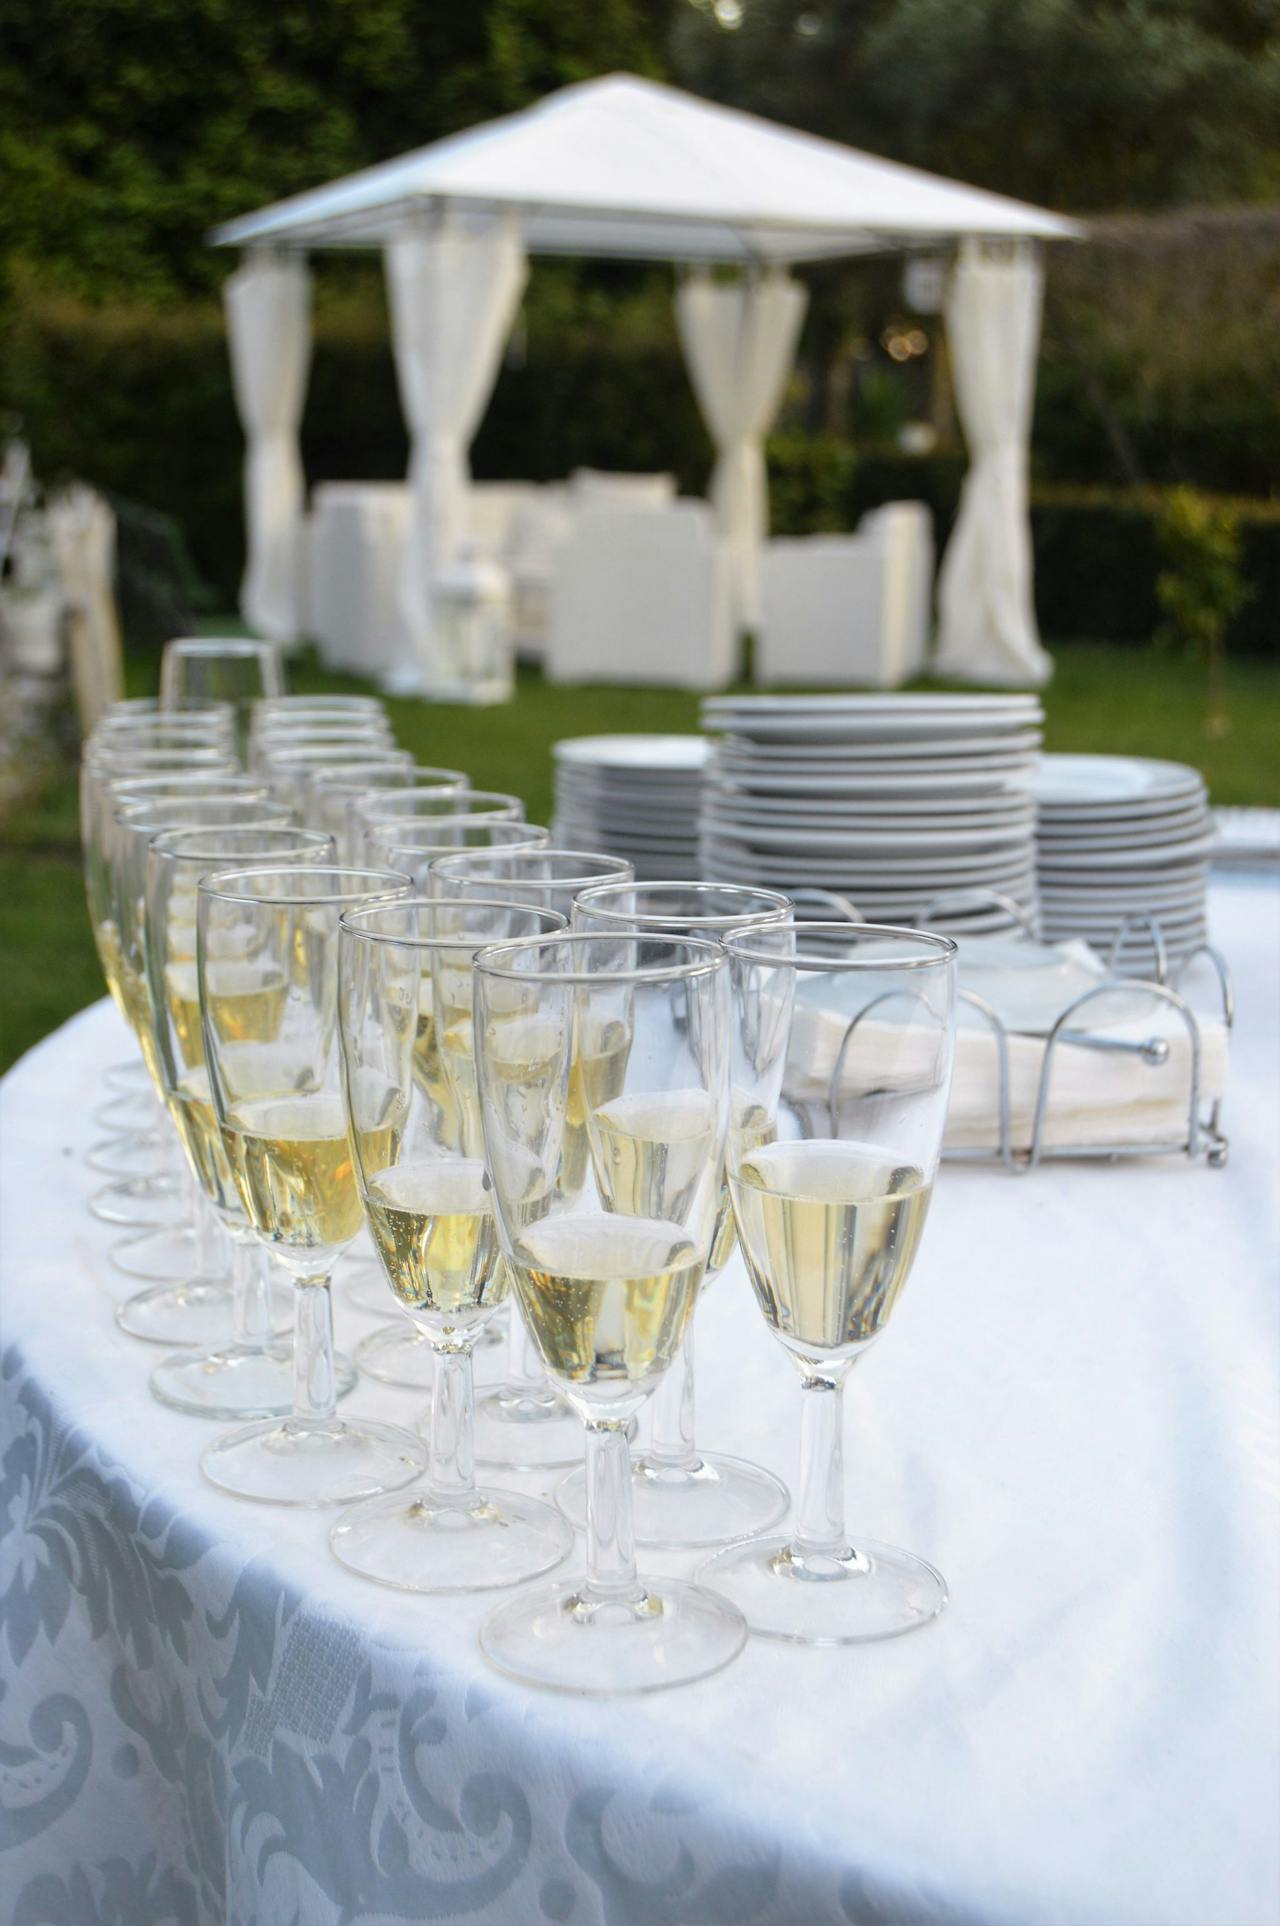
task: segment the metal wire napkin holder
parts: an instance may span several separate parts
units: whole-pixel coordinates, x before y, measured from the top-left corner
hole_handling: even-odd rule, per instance
[[[1182,957],[1171,977],[1167,945],[1158,918],[1136,913],[1121,920],[1107,956],[1108,976],[1067,1003],[1045,1035],[1029,1148],[1018,1151],[1012,1143],[1009,1044],[1011,1034],[1041,1034],[1011,1031],[990,1003],[974,991],[960,990],[958,999],[979,1014],[995,1036],[998,1082],[998,1140],[994,1147],[952,1149],[944,1153],[950,1160],[1000,1163],[1013,1175],[1024,1175],[1046,1161],[1066,1159],[1113,1160],[1132,1157],[1182,1155],[1220,1169],[1228,1160],[1229,1143],[1221,1127],[1222,1098],[1216,1098],[1203,1112],[1201,1090],[1202,1039],[1198,1018],[1178,987],[1190,967],[1206,958],[1217,982],[1223,1022],[1229,1034],[1234,1020],[1234,998],[1229,969],[1220,951],[1205,941]],[[1157,1033],[1143,1040],[1119,1038],[1076,1026],[1074,1019],[1096,999],[1128,994],[1136,999],[1156,998],[1176,1012],[1190,1040],[1184,1141],[1057,1146],[1045,1143],[1055,1053],[1062,1047],[1125,1053],[1156,1069],[1169,1062],[1169,1039]],[[998,892],[966,890],[935,897],[924,907],[921,922],[963,907],[997,907],[1009,913],[1032,939],[1039,937],[1034,919],[1024,906]],[[1115,968],[1126,939],[1145,929],[1151,945],[1155,969],[1153,979],[1120,976]],[[873,1002],[851,1020],[837,1054],[827,1093],[832,1116],[836,1115],[839,1082],[849,1047],[859,1025],[876,1006]],[[797,902],[822,900],[823,908],[862,922],[850,899],[829,891],[796,891]]]

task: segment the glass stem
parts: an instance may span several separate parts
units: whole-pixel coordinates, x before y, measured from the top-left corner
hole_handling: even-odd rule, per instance
[[[220,1221],[202,1190],[198,1187],[184,1160],[186,1200],[192,1216],[195,1240],[196,1272],[199,1277],[209,1279],[225,1277],[228,1270],[227,1241]]]
[[[246,1230],[239,1234],[231,1233],[232,1295],[233,1326],[236,1343],[245,1348],[266,1349],[273,1338],[272,1297],[269,1259],[254,1235]]]
[[[840,1555],[848,1550],[844,1519],[843,1440],[843,1374],[837,1379],[807,1372],[803,1382],[799,1489],[794,1507],[793,1542],[797,1549],[807,1555]]]
[[[586,1430],[587,1451],[586,1466],[586,1573],[584,1591],[593,1599],[630,1598],[639,1591],[635,1564],[634,1529],[629,1449],[625,1424],[587,1421]]]
[[[660,1381],[653,1397],[650,1442],[645,1457],[671,1468],[695,1469],[698,1462],[695,1446],[694,1356],[693,1351],[694,1326],[691,1319],[684,1339],[671,1365]]]
[[[471,1345],[438,1345],[434,1351],[433,1400],[429,1444],[428,1484],[432,1490],[452,1497],[469,1495],[475,1490],[473,1433],[474,1401]]]
[[[295,1281],[294,1392],[294,1416],[300,1420],[321,1422],[333,1416],[336,1406],[336,1393],[332,1309],[329,1276],[323,1275]]]

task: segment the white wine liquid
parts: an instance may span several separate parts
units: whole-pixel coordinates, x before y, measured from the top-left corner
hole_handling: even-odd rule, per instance
[[[806,1355],[855,1350],[873,1340],[888,1322],[911,1266],[927,1214],[931,1185],[917,1168],[891,1163],[875,1148],[841,1140],[811,1140],[766,1145],[742,1162],[730,1185],[740,1244],[765,1318],[789,1347]]]
[[[735,1101],[725,1163],[736,1163],[750,1152],[772,1142],[775,1134],[775,1121],[763,1106]],[[721,1188],[715,1235],[707,1268],[708,1277],[719,1272],[728,1262],[737,1240],[727,1176]]]
[[[612,1382],[640,1382],[669,1365],[684,1336],[702,1271],[701,1255],[678,1223],[603,1214],[544,1218],[516,1240],[513,1249],[514,1278],[525,1320],[549,1372],[578,1386]]]
[[[241,1215],[241,1205],[212,1106],[208,1074],[201,1064],[188,1070],[176,1088],[168,1093],[168,1106],[193,1174],[204,1193],[219,1211]]]
[[[699,1088],[653,1095],[637,1092],[612,1099],[593,1114],[592,1126],[597,1182],[606,1207],[626,1216],[673,1220],[699,1228],[700,1202],[714,1195],[719,1185],[715,1110],[709,1095]]]
[[[456,1103],[442,1064],[439,1038],[433,999],[433,984],[428,976],[419,981],[419,997],[413,1051],[413,1078],[434,1109],[441,1142],[452,1149],[458,1146]]]
[[[342,1247],[354,1237],[362,1222],[362,1210],[341,1100],[335,1096],[318,1094],[264,1098],[238,1102],[230,1110],[222,1132],[230,1163],[249,1220],[262,1236],[294,1251]],[[395,1145],[394,1129],[388,1124],[382,1132],[363,1132],[366,1157],[375,1168],[391,1163]]]
[[[136,1029],[134,1014],[127,1001],[122,966],[122,958],[119,931],[114,919],[105,919],[94,926],[94,938],[104,976],[110,996],[120,1014],[131,1028]]]
[[[467,1322],[501,1301],[507,1293],[506,1272],[499,1255],[489,1193],[485,1187],[482,1161],[437,1159],[392,1167],[369,1179],[365,1189],[365,1205],[372,1232],[395,1293],[407,1308]]]
[[[222,1042],[272,1042],[277,1038],[283,1018],[288,987],[283,971],[274,965],[218,960],[206,969],[206,989],[211,1023]],[[169,963],[166,972],[166,993],[180,1053],[189,1069],[204,1064],[196,964],[183,960]]]

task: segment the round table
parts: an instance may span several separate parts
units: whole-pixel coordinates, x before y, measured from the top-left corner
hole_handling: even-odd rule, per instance
[[[951,1582],[952,1606],[933,1627],[884,1645],[815,1652],[756,1641],[718,1678],[642,1701],[580,1701],[524,1690],[486,1668],[475,1630],[499,1594],[436,1600],[384,1592],[345,1573],[326,1551],[327,1516],[243,1505],[203,1483],[195,1460],[212,1427],[158,1407],[145,1390],[154,1352],[119,1333],[110,1313],[131,1287],[107,1262],[112,1234],[85,1211],[100,1070],[123,1053],[119,1022],[105,1003],[83,1012],[21,1061],[0,1090],[0,1276],[3,1286],[0,1476],[0,1885],[13,1926],[224,1922],[276,1926],[454,1919],[524,1922],[1061,1922],[1061,1926],[1259,1926],[1280,1916],[1277,1220],[1279,894],[1261,879],[1214,882],[1212,924],[1234,970],[1239,1001],[1223,1171],[1173,1158],[1108,1165],[1055,1164],[1021,1179],[988,1167],[945,1167],[916,1272],[889,1336],[852,1379],[846,1445],[851,1522],[933,1558]],[[798,1380],[758,1317],[741,1274],[726,1273],[699,1311],[702,1440],[793,1473]],[[363,1382],[355,1405],[411,1421],[414,1398]],[[349,1347],[376,1321],[350,1311],[338,1289],[338,1340]],[[651,1567],[686,1573],[693,1559],[650,1553]]]

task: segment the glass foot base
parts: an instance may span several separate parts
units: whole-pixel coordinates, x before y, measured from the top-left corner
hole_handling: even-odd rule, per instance
[[[751,1462],[716,1454],[700,1455],[692,1466],[672,1465],[642,1454],[632,1458],[632,1487],[635,1536],[637,1544],[674,1549],[697,1549],[729,1544],[768,1529],[785,1515],[790,1501],[786,1487],[773,1474]],[[586,1528],[586,1468],[580,1467],[559,1483],[554,1495],[557,1506],[577,1528]]]
[[[134,1095],[119,1094],[112,1096],[92,1112],[92,1121],[110,1136],[131,1138],[153,1129],[155,1116],[154,1098],[147,1093],[140,1092]]]
[[[108,1138],[93,1145],[85,1156],[85,1164],[92,1170],[114,1179],[150,1179],[172,1177],[175,1168],[172,1145],[155,1133]]]
[[[266,1347],[228,1345],[225,1349],[179,1354],[161,1361],[149,1379],[152,1395],[163,1404],[186,1413],[228,1422],[287,1416],[293,1408],[294,1384],[292,1344],[282,1341]],[[337,1397],[348,1395],[358,1380],[352,1362],[340,1355],[334,1360]]]
[[[696,1579],[741,1610],[754,1634],[814,1646],[852,1644],[897,1636],[930,1622],[946,1607],[948,1594],[944,1579],[930,1564],[910,1552],[864,1540],[842,1555],[803,1554],[787,1536],[778,1536],[732,1547],[702,1564]]]
[[[574,1465],[581,1460],[583,1451],[583,1427],[558,1397],[547,1388],[528,1394],[501,1386],[476,1400],[474,1454],[477,1462],[519,1471],[538,1471]]]
[[[362,1262],[358,1265],[347,1268],[341,1280],[343,1298],[349,1306],[364,1313],[389,1318],[401,1315],[393,1292],[380,1265],[375,1262]]]
[[[495,1611],[482,1626],[479,1645],[495,1668],[527,1684],[586,1695],[642,1694],[688,1683],[719,1671],[741,1652],[747,1637],[746,1621],[733,1605],[703,1588],[664,1577],[640,1577],[634,1600],[590,1598],[583,1582],[544,1586],[522,1593]]]
[[[199,1272],[200,1250],[195,1231],[190,1224],[172,1225],[134,1235],[112,1246],[109,1256],[112,1266],[126,1276],[145,1283],[179,1282]]]
[[[408,1318],[398,1317],[397,1321],[368,1335],[356,1346],[354,1354],[361,1373],[378,1381],[430,1395],[434,1379],[434,1353],[425,1335]],[[483,1337],[474,1345],[473,1354],[478,1376],[482,1360],[495,1360],[495,1345],[485,1343]]]
[[[155,1180],[136,1179],[117,1182],[101,1186],[93,1192],[88,1201],[89,1214],[107,1224],[136,1231],[158,1228],[175,1229],[186,1223],[188,1215],[186,1204],[177,1184],[169,1177]]]
[[[329,1531],[330,1548],[341,1564],[361,1576],[388,1587],[427,1594],[497,1589],[537,1577],[561,1564],[573,1544],[573,1533],[550,1505],[508,1491],[476,1490],[463,1498],[420,1489],[378,1497],[343,1514]]]
[[[132,1095],[140,1091],[150,1093],[153,1087],[149,1073],[140,1058],[136,1057],[107,1067],[102,1074],[103,1083],[109,1089]]]
[[[196,1279],[176,1284],[158,1285],[137,1293],[117,1305],[114,1320],[125,1333],[142,1341],[175,1347],[212,1349],[231,1342],[234,1335],[231,1285],[228,1281]]]
[[[335,1416],[320,1420],[294,1418],[251,1425],[220,1437],[202,1452],[199,1465],[210,1482],[228,1494],[254,1501],[304,1507],[346,1504],[400,1488],[423,1473],[426,1452],[412,1434],[400,1428],[363,1419],[349,1421]]]

